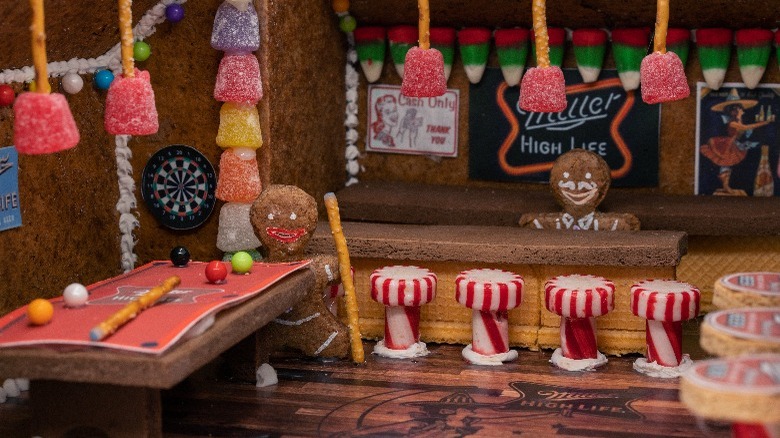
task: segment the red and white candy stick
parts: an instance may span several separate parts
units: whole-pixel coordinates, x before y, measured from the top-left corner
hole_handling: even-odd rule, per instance
[[[697,317],[699,310],[700,293],[697,288],[689,284],[671,280],[660,280],[654,279],[637,282],[631,288],[630,306],[633,314],[646,319],[647,362],[655,362],[659,365],[666,367],[676,367],[680,365],[683,359],[682,350],[682,321]]]
[[[323,299],[326,306],[334,315],[338,315],[338,298],[345,296],[345,293],[343,283],[337,283],[339,284],[334,284],[327,287],[323,290]],[[350,273],[354,284],[354,276],[355,270],[353,266],[350,266]]]
[[[436,292],[437,280],[436,275],[427,269],[414,266],[388,266],[376,270],[370,275],[371,291],[371,299],[385,305],[385,335],[384,340],[379,342],[386,348],[392,350],[406,350],[411,348],[419,342],[419,324],[420,306],[433,300]]]
[[[493,356],[509,352],[508,333],[508,318],[507,311],[521,305],[524,282],[523,278],[516,274],[506,271],[495,269],[475,269],[462,272],[456,277],[456,300],[461,304],[473,310],[472,325],[473,334],[470,348],[473,352],[483,356]],[[466,348],[463,355],[469,360],[469,355]],[[506,360],[512,360],[516,355],[512,356]]]
[[[573,360],[598,359],[599,354],[597,347],[595,325],[595,317],[603,315],[612,310],[614,306],[614,283],[604,278],[592,275],[580,275],[574,274],[555,277],[547,281],[545,285],[545,305],[548,310],[561,316],[561,349],[564,357]]]

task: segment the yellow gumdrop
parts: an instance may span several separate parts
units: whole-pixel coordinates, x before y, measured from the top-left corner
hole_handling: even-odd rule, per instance
[[[31,324],[38,325],[45,325],[52,319],[54,311],[52,304],[48,300],[39,298],[34,300],[28,305],[27,314]]]
[[[226,102],[222,107],[220,111],[220,123],[216,139],[217,145],[223,148],[248,148],[257,149],[262,146],[262,140],[258,110],[254,105],[246,103]]]
[[[332,5],[334,12],[339,13],[347,12],[349,10],[349,6],[350,6],[349,0],[333,0]]]

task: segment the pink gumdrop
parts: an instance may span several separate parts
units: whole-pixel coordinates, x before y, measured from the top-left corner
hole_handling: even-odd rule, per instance
[[[259,195],[262,190],[262,186],[259,173],[258,161],[254,157],[248,160],[243,159],[234,153],[231,148],[222,153],[220,160],[220,173],[216,189],[215,196],[219,199],[226,202],[247,203],[253,202]]]
[[[41,154],[52,153],[72,148],[79,142],[80,137],[75,122],[64,95],[57,93],[48,94],[44,93],[28,92],[19,95],[14,104],[14,143],[19,154]]]
[[[257,58],[252,54],[233,55],[227,54],[222,59],[218,71],[214,92],[214,98],[219,101],[226,102],[249,102],[255,104],[263,97],[259,65]]]
[[[566,91],[566,86],[562,70],[558,67],[554,66],[544,68],[534,67],[527,70],[523,78],[521,83],[519,104],[521,109],[525,111],[536,112],[560,112],[567,108]]]
[[[443,56],[439,50],[433,48],[425,50],[418,47],[413,47],[407,52],[404,67],[404,73],[401,91],[402,95],[413,97],[435,97],[440,96],[446,93],[446,82]]]
[[[650,104],[679,100],[688,97],[690,93],[682,62],[676,53],[670,51],[665,53],[655,52],[647,56],[642,60],[640,69],[641,85],[641,92],[643,101]]]
[[[155,96],[151,85],[149,72],[136,69],[134,77],[127,77],[120,75],[111,83],[106,98],[104,125],[107,132],[113,135],[147,135],[156,133],[159,128],[158,115],[155,104]]]

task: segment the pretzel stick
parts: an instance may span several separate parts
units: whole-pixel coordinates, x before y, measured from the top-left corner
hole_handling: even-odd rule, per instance
[[[342,283],[344,287],[352,356],[353,362],[358,363],[364,363],[364,354],[359,325],[359,320],[357,300],[353,280],[351,274],[349,254],[341,223],[336,195],[331,192],[326,194],[324,198],[331,230],[337,251],[339,263],[339,270]]]
[[[418,0],[419,18],[418,16],[419,48],[427,51],[430,47],[430,15],[429,0]]]
[[[669,15],[669,0],[657,0],[657,13],[654,36],[654,46],[653,51],[655,52],[666,53],[666,43]]]
[[[33,13],[32,23],[30,28],[31,32],[32,54],[36,77],[36,92],[46,94],[51,93],[51,88],[48,79],[46,49],[45,45],[46,37],[44,27],[44,13],[43,0],[29,0]]]
[[[152,305],[164,295],[172,290],[179,285],[181,280],[178,276],[171,276],[161,284],[151,289],[130,303],[90,330],[89,336],[92,341],[99,341],[113,333],[120,327],[134,318],[142,311]]]
[[[124,77],[134,77],[134,66],[133,49],[134,41],[132,27],[132,0],[118,0],[119,18],[119,23],[121,43],[121,53],[123,72]]]
[[[536,49],[537,67],[546,68],[550,66],[549,53],[549,39],[547,31],[546,18],[546,0],[533,0],[532,5],[532,18]]]

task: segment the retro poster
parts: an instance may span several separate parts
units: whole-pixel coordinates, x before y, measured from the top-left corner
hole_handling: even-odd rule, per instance
[[[368,85],[368,120],[366,150],[370,152],[379,152],[457,157],[458,147],[459,90],[448,89],[443,96],[418,98],[401,95],[400,86],[386,85]]]
[[[780,109],[780,84],[762,84],[751,90],[740,83],[726,83],[718,90],[711,90],[701,81],[697,86],[696,169],[695,194],[733,196],[777,196],[780,192],[780,140],[780,127],[775,117]]]
[[[564,69],[568,108],[560,113],[528,113],[519,109],[519,87],[507,87],[498,68],[488,68],[480,83],[470,87],[469,104],[469,175],[470,179],[519,182],[547,182],[552,164],[558,156],[573,148],[585,148],[601,155],[611,168],[612,185],[619,187],[652,187],[658,185],[660,105],[646,105],[637,92],[625,92],[615,70],[603,70],[599,82],[584,84],[576,69]]]

